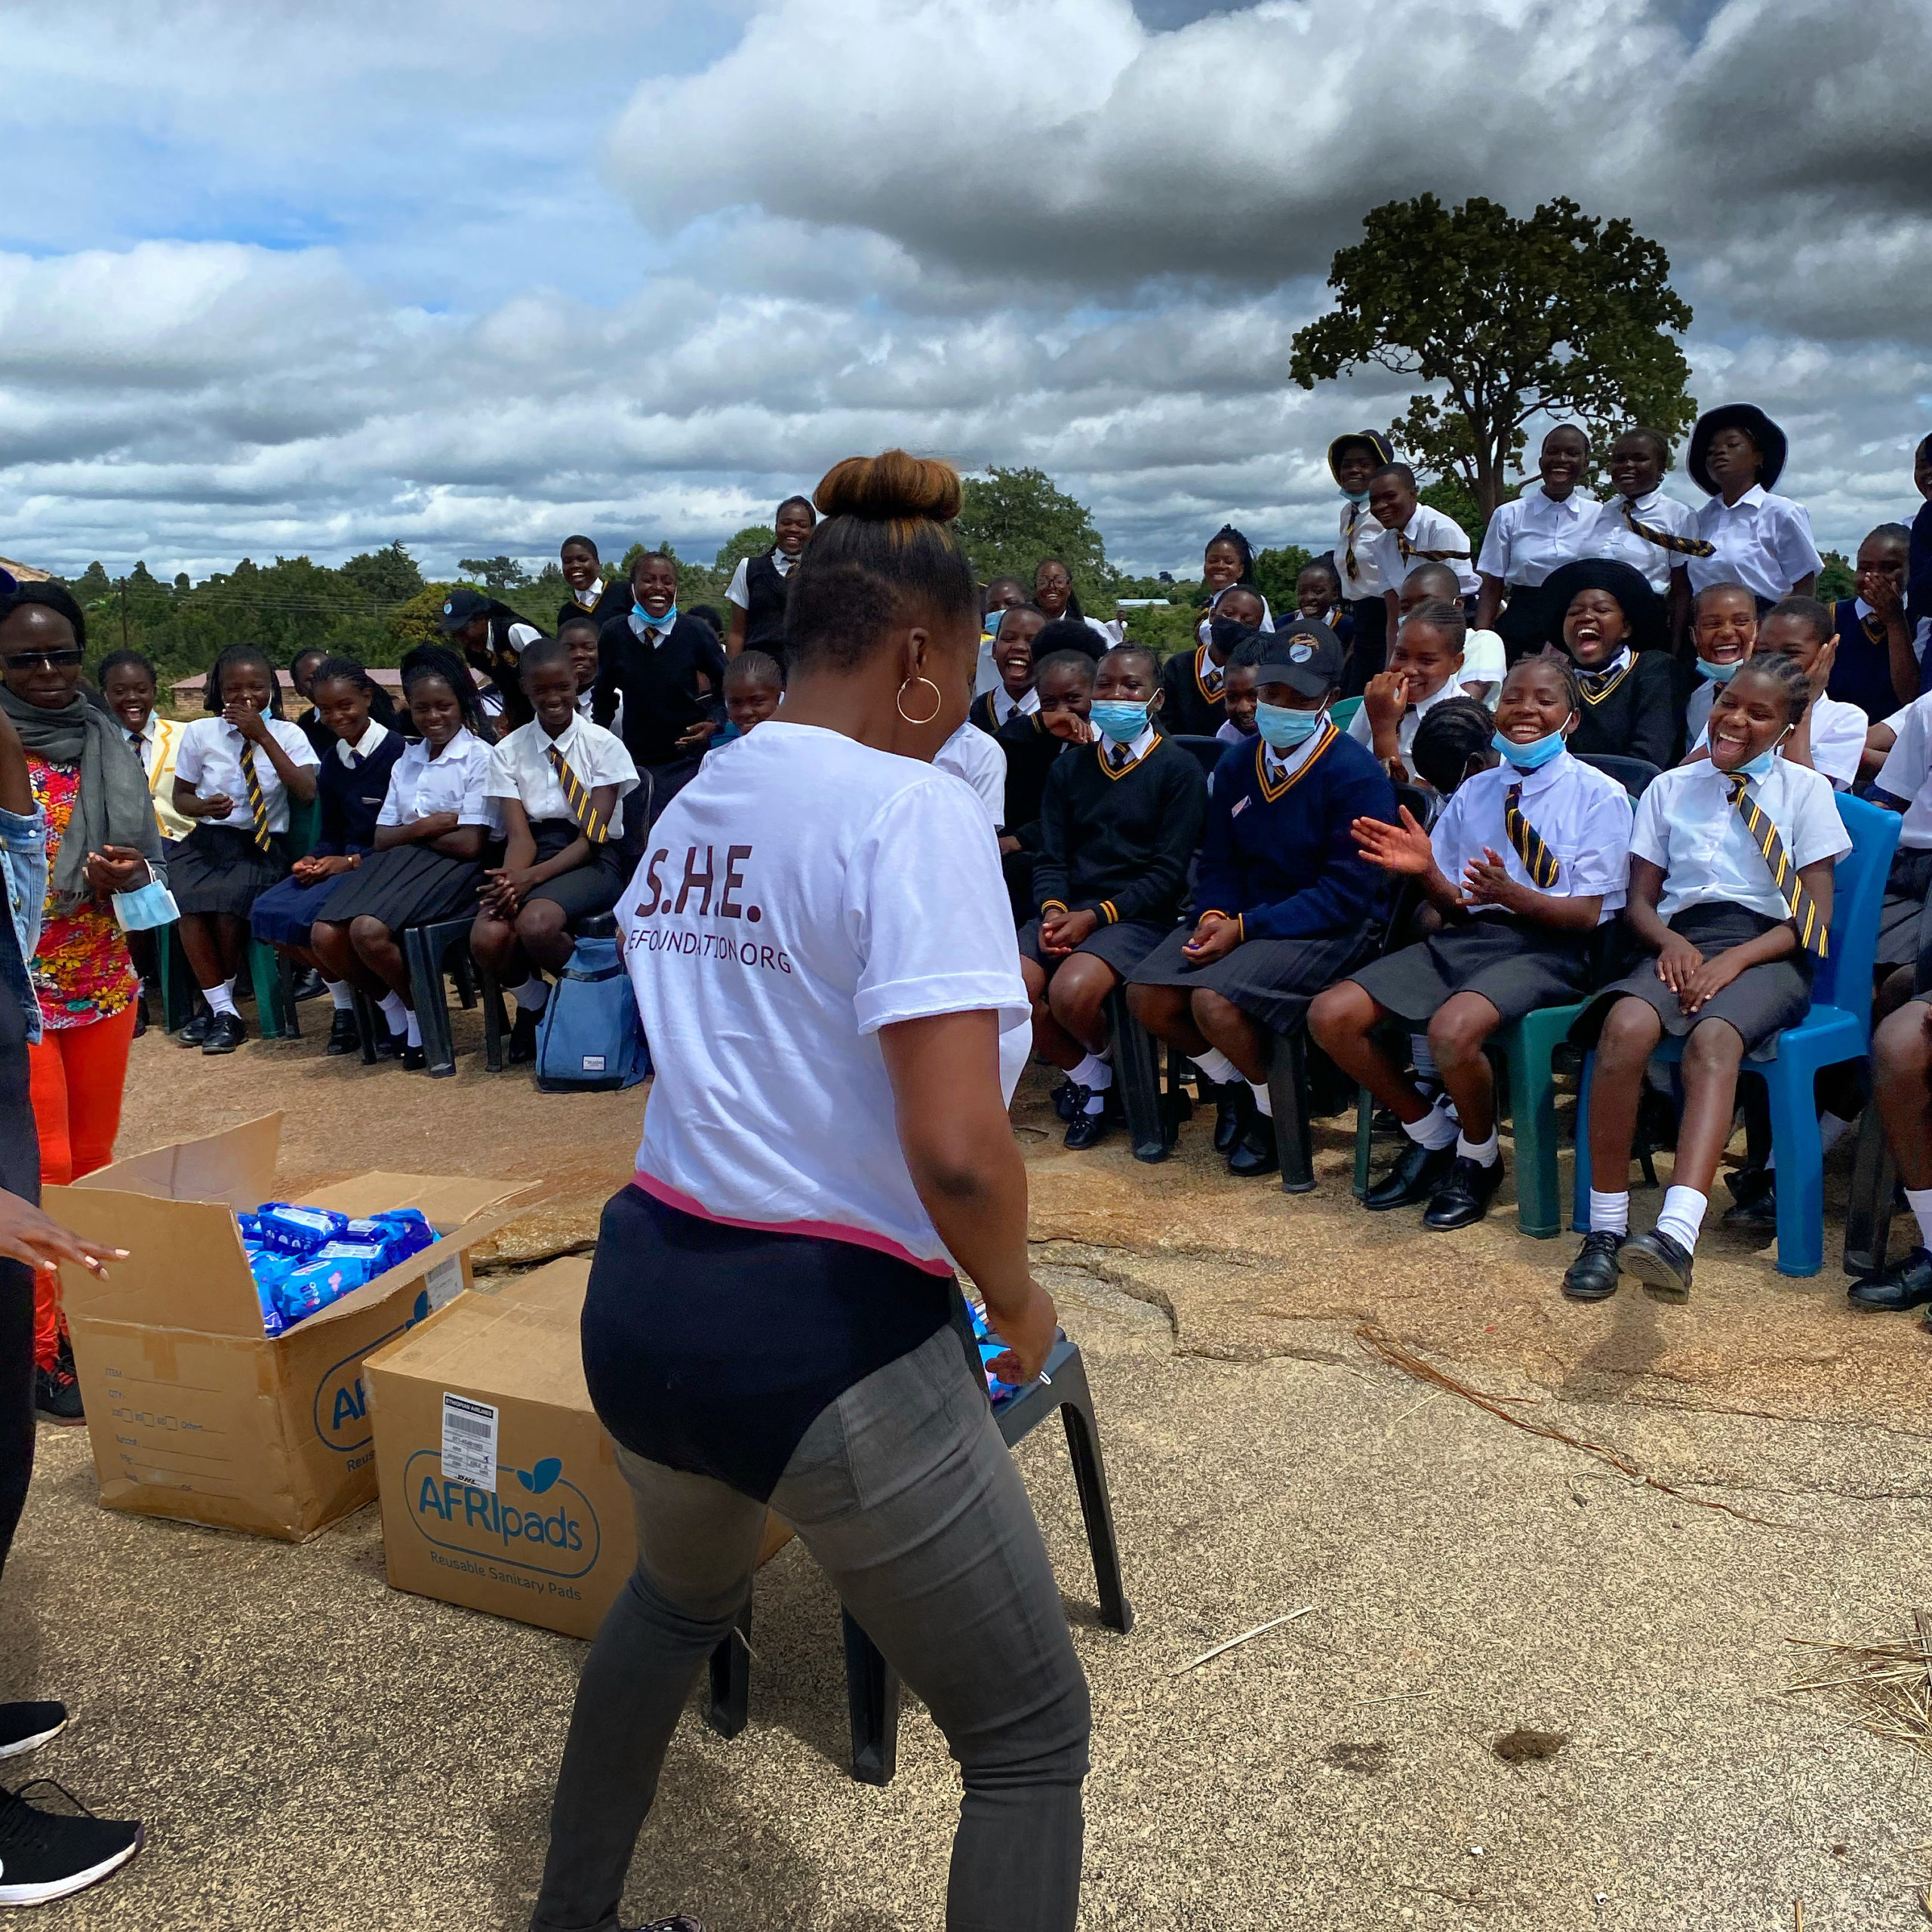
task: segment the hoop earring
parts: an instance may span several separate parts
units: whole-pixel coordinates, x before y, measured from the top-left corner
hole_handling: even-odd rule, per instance
[[[896,698],[897,707],[902,718],[909,724],[921,726],[933,722],[943,704],[943,695],[937,687],[929,678],[921,676],[916,678],[909,678],[902,684]],[[934,691],[935,702],[932,710],[923,718],[915,718],[906,711],[903,701],[905,691],[915,684],[923,685]]]

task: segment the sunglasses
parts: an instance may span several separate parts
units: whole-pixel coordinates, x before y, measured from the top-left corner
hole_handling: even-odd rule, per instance
[[[8,669],[42,667],[51,669],[78,666],[84,660],[84,651],[78,647],[8,653],[4,661]]]

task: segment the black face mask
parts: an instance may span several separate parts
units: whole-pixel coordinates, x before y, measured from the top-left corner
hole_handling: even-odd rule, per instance
[[[1224,656],[1229,655],[1239,644],[1255,632],[1235,620],[1214,616],[1210,619],[1209,633],[1211,646]]]

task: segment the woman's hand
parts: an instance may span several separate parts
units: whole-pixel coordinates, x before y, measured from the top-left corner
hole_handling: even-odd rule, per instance
[[[1239,921],[1215,910],[1203,913],[1191,938],[1183,946],[1183,952],[1190,965],[1206,965],[1225,957],[1241,943],[1242,929]]]
[[[75,1262],[104,1280],[106,1275],[106,1263],[124,1259],[128,1251],[97,1244],[76,1235],[35,1206],[11,1192],[0,1189],[0,1254],[35,1269],[54,1267],[63,1260]]]
[[[706,719],[699,721],[688,727],[675,741],[675,749],[681,751],[701,751],[707,748],[710,740],[718,728],[714,721]]]
[[[145,857],[131,848],[109,844],[87,855],[84,865],[88,884],[96,894],[104,897],[128,890],[137,883],[144,884],[154,875]]]
[[[1070,953],[1098,928],[1098,914],[1090,909],[1077,912],[1060,911],[1043,915],[1038,939],[1042,951],[1058,956]]]
[[[1400,823],[1394,826],[1379,818],[1362,817],[1355,820],[1351,828],[1352,838],[1366,858],[1382,869],[1400,875],[1423,877],[1435,866],[1435,857],[1429,837],[1405,805],[1399,808]]]
[[[989,1300],[987,1307],[989,1327],[1008,1347],[988,1364],[1000,1380],[1011,1386],[1023,1386],[1035,1382],[1059,1337],[1056,1306],[1050,1294],[1029,1276],[1019,1299],[997,1310]]]
[[[1509,875],[1504,858],[1493,849],[1485,847],[1484,859],[1471,862],[1466,869],[1463,882],[1463,896],[1469,903],[1496,906],[1519,914],[1531,910],[1531,894]]]
[[[1696,1013],[1710,999],[1735,980],[1747,964],[1737,959],[1738,949],[1732,948],[1705,960],[1691,972],[1677,990],[1681,1011],[1687,1014]]]
[[[1657,957],[1657,970],[1660,980],[1681,999],[1692,977],[1705,964],[1705,957],[1698,948],[1673,932],[1667,938]]]
[[[1392,731],[1398,726],[1409,703],[1409,677],[1404,670],[1385,670],[1370,678],[1364,688],[1362,706],[1371,726]]]
[[[1835,630],[1826,641],[1819,651],[1806,675],[1807,683],[1814,703],[1824,693],[1835,663],[1839,640]]]
[[[259,746],[268,741],[270,736],[264,713],[248,705],[232,702],[224,706],[222,715],[224,721],[237,730],[244,739]]]

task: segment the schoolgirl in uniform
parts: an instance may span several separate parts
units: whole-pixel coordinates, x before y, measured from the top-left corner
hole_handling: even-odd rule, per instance
[[[1104,1137],[1112,1071],[1104,1056],[1109,1042],[1105,999],[1158,945],[1177,919],[1206,808],[1206,782],[1195,758],[1164,738],[1155,722],[1161,704],[1155,655],[1141,646],[1119,646],[1107,653],[1097,670],[1089,716],[1099,740],[1075,756],[1056,759],[1047,777],[1041,815],[1043,849],[1033,876],[1038,915],[1020,934],[1023,973],[1033,1004],[1035,1052],[1071,1075],[1066,1146],[1084,1149]]]
[[[1894,523],[1879,525],[1863,540],[1857,553],[1857,595],[1835,604],[1832,614],[1839,644],[1827,691],[1831,698],[1859,706],[1875,724],[1916,699],[1921,691],[1921,666],[1904,602],[1912,532],[1906,525]]]
[[[1016,925],[1023,924],[1034,910],[1033,872],[1044,846],[1040,820],[1048,777],[1055,762],[1075,749],[1095,741],[1089,720],[1096,665],[1084,651],[1068,650],[1048,654],[1038,660],[1035,672],[1035,711],[1011,716],[995,735],[1008,766],[998,846]]]
[[[1874,1103],[1880,1111],[1907,1207],[1916,1222],[1917,1241],[1903,1260],[1852,1284],[1847,1294],[1854,1307],[1874,1312],[1903,1312],[1932,1303],[1932,988],[1920,988],[1878,1024],[1872,1035],[1871,1058]],[[1932,847],[1917,856],[1932,856]]]
[[[1692,600],[1691,633],[1698,681],[1691,691],[1685,708],[1686,743],[1696,744],[1704,734],[1715,694],[1753,652],[1758,632],[1756,597],[1740,583],[1712,583],[1695,594]]]
[[[625,614],[632,606],[629,584],[618,576],[606,580],[596,543],[586,535],[574,534],[566,537],[560,548],[560,568],[571,594],[559,608],[557,635],[561,635],[564,626],[574,618],[586,617],[598,628]]]
[[[232,1053],[246,1035],[232,997],[234,981],[245,961],[251,912],[256,899],[288,872],[285,843],[291,798],[306,804],[316,797],[318,760],[306,736],[281,717],[276,669],[260,648],[234,645],[221,653],[208,675],[204,703],[213,715],[189,723],[177,752],[173,801],[176,811],[196,823],[170,854],[169,885],[180,913],[180,940],[209,1011],[183,1028],[179,1043],[213,1054]]]
[[[1589,1231],[1562,1282],[1572,1299],[1601,1300],[1627,1273],[1660,1299],[1684,1300],[1692,1286],[1693,1256],[1720,1157],[1730,1133],[1743,1056],[1804,1016],[1810,1004],[1812,962],[1828,943],[1835,861],[1852,847],[1826,779],[1776,752],[1800,723],[1811,694],[1804,672],[1791,658],[1758,656],[1737,671],[1715,700],[1710,724],[1711,756],[1672,768],[1651,782],[1638,804],[1631,842],[1631,878],[1624,923],[1652,958],[1604,992],[1578,1023],[1572,1037],[1597,1049],[1588,1125],[1592,1176]],[[1653,1232],[1629,1236],[1627,1174],[1646,1066],[1666,1032],[1684,1041],[1681,1069],[1685,1096],[1671,1184]]]
[[[1363,817],[1395,822],[1394,789],[1371,755],[1329,719],[1345,662],[1340,642],[1327,629],[1300,619],[1290,628],[1244,641],[1238,656],[1257,679],[1258,737],[1251,746],[1229,751],[1214,774],[1196,881],[1195,926],[1171,932],[1130,975],[1129,1006],[1149,1032],[1180,1048],[1223,1097],[1215,1142],[1237,1176],[1275,1171],[1279,1157],[1266,1082],[1274,1033],[1301,1024],[1309,1001],[1374,949],[1386,881],[1357,849],[1350,828]]]
[[[371,715],[378,688],[361,666],[344,657],[325,657],[312,672],[309,695],[319,718],[332,735],[318,774],[318,835],[305,856],[294,861],[290,875],[266,890],[254,902],[250,922],[254,937],[320,971],[322,964],[312,947],[312,926],[345,874],[354,872],[374,845],[378,816],[386,799],[392,770],[405,749],[405,740]],[[334,1009],[327,1050],[331,1056],[346,1054],[358,1048],[352,986],[346,979],[323,977]]]
[[[1254,663],[1242,661],[1244,654],[1238,649],[1227,667],[1223,685],[1226,718],[1215,735],[1221,743],[1232,745],[1251,743],[1257,734],[1255,722],[1258,700]]]
[[[1406,464],[1389,463],[1375,472],[1369,483],[1369,508],[1381,530],[1374,540],[1373,549],[1391,630],[1399,620],[1399,593],[1408,576],[1423,563],[1447,564],[1456,571],[1460,594],[1465,598],[1477,595],[1481,582],[1471,563],[1471,540],[1460,526],[1444,512],[1420,503],[1414,470]]]
[[[1266,629],[1266,601],[1251,585],[1235,583],[1217,591],[1197,634],[1198,641],[1193,651],[1174,653],[1161,667],[1161,722],[1170,732],[1183,735],[1214,736],[1226,721],[1224,682],[1231,654],[1244,640]]]
[[[1607,471],[1615,494],[1601,506],[1581,554],[1623,562],[1638,570],[1666,603],[1666,626],[1674,648],[1681,644],[1687,620],[1690,593],[1688,568],[1692,558],[1711,555],[1712,548],[1697,534],[1697,512],[1662,490],[1663,478],[1671,465],[1671,445],[1657,431],[1634,426],[1620,434],[1611,449]]]
[[[408,971],[398,936],[405,926],[466,915],[474,909],[494,819],[485,793],[491,749],[478,734],[483,719],[475,685],[465,663],[445,647],[429,645],[411,651],[401,667],[404,692],[418,737],[406,744],[393,763],[369,851],[312,915],[310,945],[326,974],[375,998],[386,1017],[386,1036],[377,1051],[413,1069],[424,1066],[420,1026],[412,1007]]]
[[[725,594],[731,614],[725,643],[727,657],[734,657],[747,648],[760,649],[783,663],[785,614],[791,574],[817,525],[817,512],[807,497],[794,496],[780,505],[774,517],[774,543],[770,549],[758,557],[740,559]]]
[[[778,660],[762,651],[747,650],[728,662],[722,688],[727,724],[714,738],[706,755],[749,734],[755,727],[777,714],[784,696],[784,672]]]
[[[1419,722],[1436,703],[1464,694],[1461,685],[1465,620],[1461,605],[1426,601],[1401,621],[1387,669],[1370,681],[1361,704],[1347,726],[1349,735],[1369,749],[1397,783],[1411,782],[1411,750]]]
[[[1491,704],[1507,668],[1507,654],[1503,638],[1494,629],[1468,627],[1463,635],[1463,662],[1457,677],[1464,694]],[[1441,601],[1464,608],[1456,571],[1446,564],[1428,563],[1414,568],[1398,593],[1398,619],[1405,620],[1426,602]]]
[[[1551,626],[1547,599],[1537,594],[1554,571],[1587,552],[1588,542],[1598,520],[1599,502],[1581,488],[1589,468],[1590,446],[1586,434],[1574,424],[1559,424],[1543,440],[1539,459],[1540,482],[1497,507],[1488,523],[1476,564],[1481,585],[1475,626],[1481,630],[1499,630],[1510,659],[1540,650]]]
[[[502,866],[488,873],[470,940],[472,955],[506,984],[518,1007],[507,1057],[515,1063],[534,1059],[537,1022],[548,998],[542,972],[559,973],[570,961],[574,923],[611,909],[628,876],[619,857],[624,798],[637,789],[639,775],[621,740],[579,715],[568,650],[555,640],[543,640],[525,650],[523,685],[536,713],[531,724],[510,734],[494,748],[485,789],[500,813],[505,844]]]
[[[1570,743],[1573,754],[1610,753],[1644,758],[1662,769],[1681,755],[1680,709],[1674,664],[1664,645],[1662,605],[1644,577],[1628,565],[1601,559],[1585,559],[1562,567],[1546,586],[1552,623],[1548,641],[1563,651],[1577,669],[1583,704],[1582,721]]]
[[[1409,1144],[1392,1170],[1364,1196],[1371,1212],[1426,1202],[1423,1225],[1435,1230],[1463,1228],[1481,1218],[1504,1176],[1497,1131],[1494,1075],[1484,1049],[1500,1027],[1537,1008],[1575,1000],[1591,983],[1597,934],[1623,903],[1632,813],[1625,788],[1573,757],[1566,746],[1580,724],[1583,702],[1574,672],[1558,658],[1522,659],[1506,676],[1498,700],[1494,744],[1504,762],[1464,780],[1429,834],[1404,811],[1399,826],[1364,817],[1353,833],[1367,859],[1392,873],[1416,878],[1444,924],[1432,937],[1365,964],[1317,998],[1309,1014],[1311,1033],[1341,1067],[1397,1115]],[[1392,1017],[1426,1024],[1428,1046],[1455,1115],[1438,1098],[1432,1104],[1374,1039],[1374,1028]]]
[[[1369,482],[1377,469],[1392,461],[1393,451],[1388,438],[1377,431],[1346,433],[1331,443],[1327,454],[1328,468],[1343,497],[1334,558],[1342,598],[1347,606],[1353,630],[1343,695],[1360,696],[1369,679],[1385,668],[1388,635],[1392,627],[1383,592],[1373,540],[1382,530],[1369,508]]]
[[[1761,612],[1787,596],[1811,595],[1822,561],[1814,542],[1808,513],[1792,500],[1772,494],[1786,463],[1789,443],[1783,431],[1754,405],[1730,405],[1705,413],[1694,428],[1686,464],[1693,479],[1710,499],[1697,515],[1696,536],[1710,547],[1709,555],[1692,555],[1688,563],[1689,583],[1694,592],[1717,581],[1741,581],[1758,598]]]
[[[1252,590],[1260,603],[1263,616],[1255,629],[1272,630],[1273,616],[1254,579],[1254,552],[1244,534],[1231,525],[1224,525],[1206,545],[1201,581],[1210,594],[1209,614],[1222,593],[1238,586]],[[1206,642],[1211,616],[1204,616],[1197,626],[1197,639]]]
[[[312,684],[315,669],[328,654],[321,648],[311,645],[297,651],[290,660],[288,672],[291,685],[300,706],[292,721],[309,740],[319,760],[333,747],[334,738],[320,719],[312,700]]]
[[[1022,604],[1006,608],[1001,614],[998,632],[993,642],[993,660],[1000,678],[993,688],[976,696],[969,710],[968,721],[988,735],[995,735],[1013,717],[1037,712],[1039,702],[1034,690],[1034,642],[1048,623],[1044,614],[1032,604]]]
[[[1039,562],[1035,574],[1032,601],[1046,614],[1050,623],[1063,620],[1084,625],[1094,634],[1097,651],[1103,651],[1122,641],[1122,628],[1118,621],[1107,623],[1087,615],[1081,606],[1068,566],[1060,558],[1049,557]]]

